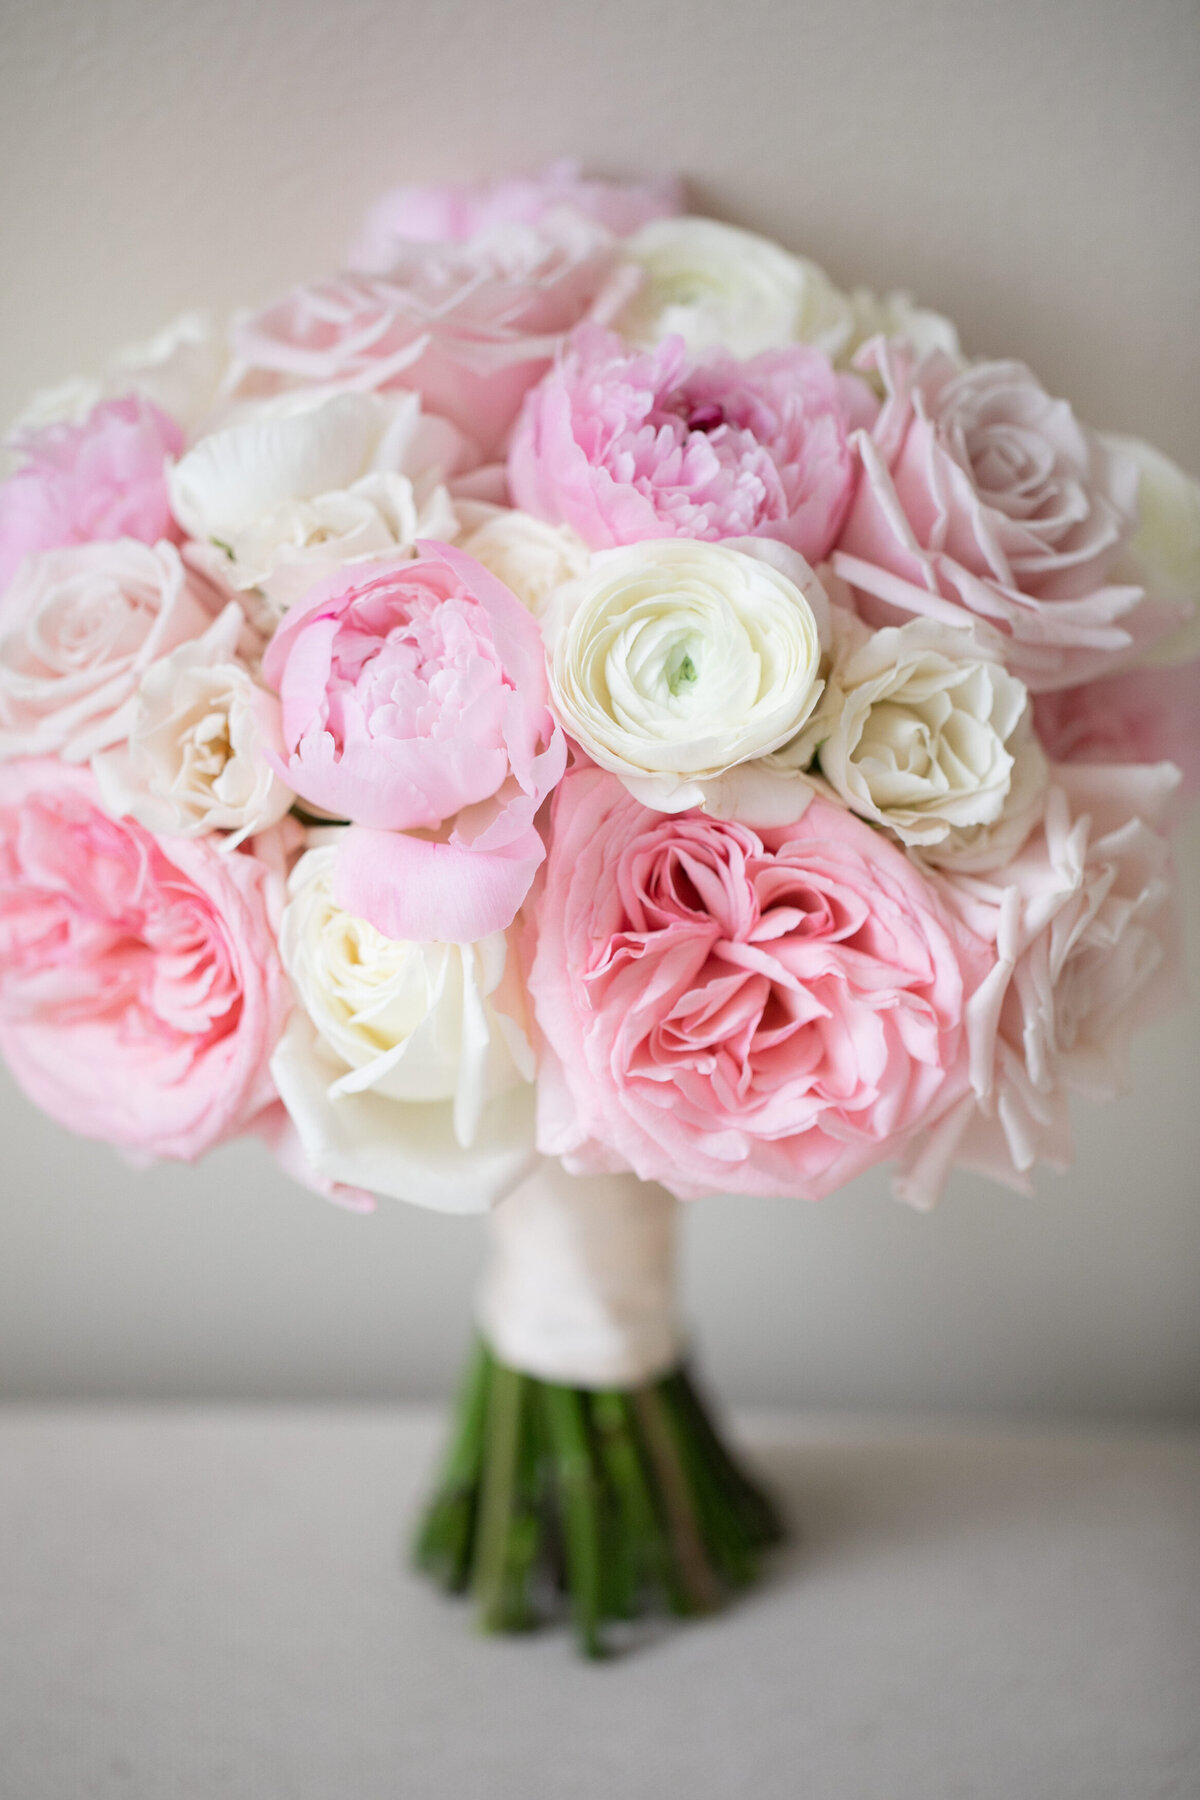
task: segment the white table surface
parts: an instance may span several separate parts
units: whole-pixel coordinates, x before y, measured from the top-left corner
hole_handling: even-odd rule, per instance
[[[562,1631],[516,1640],[480,1639],[464,1606],[446,1601],[401,1566],[397,1531],[416,1506],[440,1442],[440,1418],[429,1410],[8,1408],[0,1413],[0,1792],[5,1800],[628,1800],[1171,1800],[1200,1796],[1200,1436],[901,1426],[777,1416],[744,1422],[741,1435],[803,1532],[753,1596],[716,1620],[667,1629],[628,1655],[598,1666],[579,1663]]]

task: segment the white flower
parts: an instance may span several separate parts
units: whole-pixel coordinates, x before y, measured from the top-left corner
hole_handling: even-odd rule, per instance
[[[821,774],[851,811],[892,831],[904,844],[932,850],[996,825],[1004,813],[1012,790],[1019,728],[1030,729],[1027,691],[975,633],[921,618],[874,632],[847,610],[833,608],[834,654],[821,702],[786,759],[801,767],[819,753]],[[963,844],[978,848],[973,835]]]
[[[720,346],[739,359],[797,342],[809,343],[836,359],[851,344],[855,327],[853,306],[819,266],[756,234],[706,218],[682,217],[652,222],[623,243],[621,253],[643,272],[643,283],[616,322],[616,328],[632,342],[648,345],[676,332],[693,352]]]
[[[655,540],[595,554],[585,575],[555,591],[543,626],[551,648],[551,699],[564,727],[600,765],[614,772],[643,803],[669,813],[704,803],[703,783],[794,738],[819,696],[820,627],[817,615],[826,612],[824,593],[804,559],[776,544],[759,549],[758,540],[736,540],[756,551],[683,538]]]
[[[446,422],[421,415],[419,397],[409,393],[390,399],[371,394],[302,390],[240,408],[224,426],[201,439],[168,474],[172,510],[191,537],[217,545],[230,559],[225,578],[240,591],[260,589],[278,615],[316,580],[346,564],[412,552],[417,537],[453,539],[458,523],[441,478],[455,462],[463,441]]]
[[[920,358],[934,351],[940,351],[962,367],[965,362],[957,330],[952,321],[935,311],[918,306],[907,292],[897,290],[882,296],[864,286],[851,291],[850,300],[854,318],[853,337],[841,360],[851,367],[853,354],[860,345],[879,335],[906,341]]]
[[[1150,600],[1165,602],[1185,610],[1187,616],[1169,636],[1155,643],[1137,659],[1141,665],[1156,665],[1186,661],[1200,653],[1200,484],[1154,447],[1139,439],[1109,436],[1104,441],[1110,449],[1131,459],[1138,471],[1138,524],[1111,579],[1146,588]]]
[[[299,1004],[270,1065],[281,1097],[297,1128],[307,1159],[321,1175],[351,1186],[447,1210],[480,1211],[502,1197],[535,1166],[533,1088],[535,1066],[526,1030],[523,991],[503,932],[471,944],[411,943],[386,938],[368,923],[338,908],[335,897],[336,843],[325,842],[302,857],[291,877],[279,945]]]
[[[590,554],[582,539],[567,527],[549,524],[522,511],[460,502],[457,509],[467,535],[461,539],[461,548],[485,566],[519,598],[535,618],[540,618],[554,588],[585,573]]]
[[[106,807],[116,815],[131,815],[152,831],[165,835],[196,836],[215,831],[233,832],[228,847],[280,820],[292,805],[293,794],[274,773],[263,752],[269,746],[282,755],[277,698],[256,684],[236,653],[246,624],[239,606],[231,603],[203,636],[182,645],[150,666],[142,676],[134,701],[128,743],[95,756],[92,763]]]

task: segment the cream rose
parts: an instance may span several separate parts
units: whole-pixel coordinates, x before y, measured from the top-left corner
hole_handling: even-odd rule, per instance
[[[821,702],[787,759],[802,765],[818,754],[821,773],[845,804],[861,816],[892,831],[906,846],[938,846],[955,833],[994,825],[1002,816],[1012,788],[1017,733],[1029,710],[1027,691],[975,634],[922,618],[874,633],[843,608],[832,609],[834,652]]]
[[[105,806],[117,816],[132,816],[156,834],[193,837],[216,831],[230,832],[229,848],[280,820],[292,806],[293,793],[274,773],[264,753],[269,748],[282,756],[278,698],[257,684],[237,653],[246,625],[240,608],[232,602],[202,637],[186,643],[152,665],[141,678],[133,706],[128,742],[92,758]]]
[[[835,359],[851,344],[856,326],[852,305],[817,264],[793,255],[767,238],[703,217],[655,220],[623,243],[622,253],[642,274],[643,282],[616,322],[616,328],[630,341],[647,346],[678,333],[693,352],[720,347],[741,360],[796,342],[810,343]]]
[[[1200,654],[1200,484],[1154,447],[1139,439],[1109,436],[1105,441],[1111,451],[1130,460],[1138,470],[1137,526],[1124,551],[1114,578],[1145,588],[1152,601],[1160,601],[1186,609],[1188,617],[1167,637],[1155,643],[1137,659],[1142,665],[1157,666],[1185,661]]]
[[[908,292],[894,291],[881,296],[865,286],[852,290],[849,298],[854,320],[854,334],[845,354],[846,361],[852,361],[853,352],[864,343],[877,336],[905,340],[920,357],[938,350],[961,366],[966,366],[957,330],[951,320],[933,310],[919,306]]]
[[[824,592],[808,564],[782,546],[753,543],[754,551],[682,538],[657,540],[597,553],[586,575],[556,590],[544,626],[551,650],[551,700],[563,725],[597,763],[615,773],[644,804],[669,813],[704,804],[704,783],[791,740],[805,722],[818,698]]]
[[[309,1161],[320,1175],[351,1186],[445,1210],[480,1211],[499,1199],[534,1168],[534,1060],[527,1033],[523,991],[503,932],[467,945],[394,941],[337,906],[334,889],[336,843],[324,843],[304,855],[293,872],[281,930],[281,950],[298,1006],[272,1062],[272,1072]]]
[[[517,596],[536,618],[540,618],[554,589],[586,572],[590,554],[582,539],[567,527],[549,524],[522,511],[468,502],[459,504],[458,511],[466,535],[460,540],[462,549],[484,565]]]
[[[452,540],[459,526],[442,481],[462,452],[461,436],[444,421],[423,416],[417,395],[386,398],[373,394],[323,392],[317,389],[243,407],[227,425],[200,440],[168,474],[172,508],[181,525],[195,539],[217,545],[227,557],[226,579],[238,590],[260,589],[278,614],[296,601],[317,579],[343,565],[411,552],[418,537]]]

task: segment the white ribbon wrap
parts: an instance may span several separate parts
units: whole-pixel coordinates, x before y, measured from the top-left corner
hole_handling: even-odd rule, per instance
[[[572,1176],[554,1159],[545,1160],[534,1175],[495,1208],[490,1216],[492,1248],[477,1307],[478,1322],[499,1361],[541,1379],[584,1388],[632,1387],[654,1380],[679,1362],[681,1351],[675,1303],[675,1220],[678,1203],[662,1188],[628,1175]]]

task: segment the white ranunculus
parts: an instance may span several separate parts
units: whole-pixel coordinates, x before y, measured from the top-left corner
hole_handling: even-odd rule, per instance
[[[624,242],[621,253],[643,273],[642,285],[616,321],[616,328],[633,343],[652,344],[673,333],[682,336],[692,352],[721,347],[740,359],[797,342],[809,343],[837,359],[853,340],[855,326],[853,306],[819,266],[756,234],[706,218],[680,217],[652,222]]]
[[[298,1004],[271,1070],[310,1163],[323,1176],[354,1187],[451,1211],[483,1211],[534,1168],[534,1060],[527,1033],[523,990],[503,932],[469,944],[403,942],[386,938],[367,922],[340,909],[334,900],[335,842],[308,851],[292,872],[281,931],[281,951]]]
[[[242,406],[223,427],[202,438],[168,474],[172,510],[192,538],[219,546],[230,560],[226,578],[239,591],[260,590],[279,614],[316,580],[344,564],[413,552],[416,538],[454,539],[459,525],[443,482],[462,450],[462,437],[444,421],[423,415],[415,393],[388,398],[373,394],[304,390]]]
[[[597,763],[615,773],[644,804],[669,813],[704,803],[704,783],[791,740],[804,723],[820,695],[821,626],[827,603],[819,582],[803,559],[779,545],[767,545],[761,555],[731,546],[681,538],[656,540],[596,553],[585,575],[555,590],[544,624],[551,655],[551,698],[561,723]]]
[[[1013,784],[1017,733],[1030,714],[1026,689],[974,633],[918,617],[901,626],[873,632],[848,611],[833,608],[834,650],[821,702],[786,759],[802,766],[818,754],[822,775],[851,811],[894,832],[905,845],[932,848],[955,836],[995,826],[1006,810]]]
[[[1108,447],[1132,460],[1138,470],[1138,525],[1111,579],[1144,587],[1152,601],[1162,601],[1187,609],[1188,617],[1167,637],[1155,643],[1137,659],[1141,664],[1158,666],[1186,661],[1200,653],[1200,484],[1154,447],[1137,438],[1106,437]]]
[[[92,758],[105,806],[116,815],[131,815],[152,831],[165,835],[196,836],[216,831],[230,832],[229,847],[279,821],[289,809],[295,796],[274,773],[263,752],[269,747],[282,756],[278,698],[258,685],[237,655],[245,624],[240,607],[231,603],[202,637],[184,643],[144,672],[134,699],[128,741]]]
[[[461,540],[461,547],[485,566],[521,600],[535,618],[540,618],[554,588],[585,573],[590,555],[585,542],[567,527],[547,523],[523,511],[461,502],[458,511],[466,534]]]

